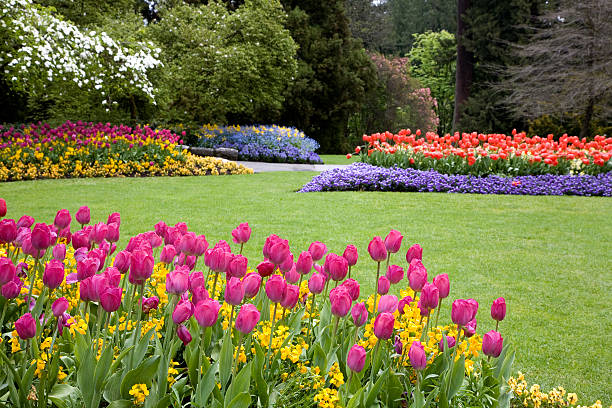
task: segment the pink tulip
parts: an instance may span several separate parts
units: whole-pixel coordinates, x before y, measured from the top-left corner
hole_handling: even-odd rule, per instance
[[[409,350],[409,356],[410,362],[413,368],[418,371],[422,370],[426,367],[427,363],[427,357],[425,353],[424,346],[418,341],[413,341]]]
[[[434,309],[438,307],[439,299],[439,291],[437,286],[432,283],[427,283],[423,286],[420,299],[422,306],[428,309]]]
[[[119,226],[117,223],[109,223],[111,224],[107,224],[107,230],[105,238],[107,242],[114,243],[118,241],[120,237],[120,233]]]
[[[396,335],[395,338],[394,346],[394,350],[396,354],[401,355],[403,350],[403,344],[399,335]]]
[[[410,304],[413,300],[411,296],[407,296],[399,300],[398,305],[398,310],[401,316],[402,315],[405,313],[405,307],[410,305]]]
[[[64,279],[64,264],[60,261],[55,260],[51,260],[45,265],[45,269],[43,275],[43,282],[45,286],[52,290],[60,286]]]
[[[307,251],[303,251],[299,256],[298,260],[296,263],[296,271],[302,275],[308,275],[311,271],[313,264],[313,259],[311,254]]]
[[[100,263],[98,258],[86,258],[81,261],[77,261],[77,277],[78,281],[82,281],[87,278],[93,276],[98,270]]]
[[[356,303],[351,310],[351,315],[353,319],[355,326],[360,327],[364,325],[367,321],[368,317],[368,313],[367,308],[364,303]]]
[[[185,326],[181,324],[177,328],[177,335],[181,341],[182,341],[185,346],[192,341],[192,337],[189,331]]]
[[[391,230],[384,240],[384,242],[386,249],[389,253],[394,253],[398,252],[401,246],[402,241],[403,237],[399,231],[395,230]]]
[[[345,258],[332,253],[331,253],[326,256],[324,266],[324,270],[330,275],[331,279],[335,281],[339,281],[343,280],[346,276],[348,272],[348,264]]]
[[[175,228],[177,228],[181,233],[182,234],[186,234],[188,231],[188,227],[186,223],[182,222],[179,222],[175,224]]]
[[[196,288],[205,285],[205,279],[202,271],[197,271],[192,273],[189,276],[189,290],[192,291]]]
[[[225,301],[229,304],[237,306],[241,304],[244,298],[245,290],[243,284],[239,278],[234,277],[230,277],[226,284],[225,292],[224,295]]]
[[[359,298],[360,292],[360,286],[358,282],[356,280],[352,279],[347,279],[340,285],[346,288],[350,295],[352,300],[355,301]]]
[[[113,266],[117,268],[122,274],[126,273],[129,269],[131,261],[131,255],[129,252],[125,251],[122,251],[118,252],[114,259]]]
[[[330,291],[329,296],[330,301],[331,305],[331,313],[335,316],[340,317],[344,317],[351,310],[352,300],[347,289],[341,286],[338,286]]]
[[[209,260],[209,266],[213,271],[218,272],[225,272],[226,269],[229,262],[229,258],[226,254],[225,250],[221,248],[215,248],[208,254]]]
[[[423,250],[419,244],[414,244],[416,245],[411,246],[407,252],[406,256],[406,260],[409,265],[411,263],[413,259],[417,259],[421,261],[422,261],[422,252]]]
[[[14,220],[10,219],[4,219],[0,221],[0,243],[6,244],[14,241],[17,237],[18,233],[16,224]],[[26,230],[29,232],[29,229]]]
[[[430,309],[429,309],[422,304],[421,299],[419,299],[417,305],[417,306],[419,309],[421,317],[425,317],[429,316],[430,312]]]
[[[195,268],[196,258],[195,256],[190,256],[183,254],[185,253],[180,253],[179,257],[178,258],[175,262],[175,266],[184,266],[188,268],[189,270],[193,270]]]
[[[426,269],[420,260],[416,259],[413,259],[409,267],[408,276],[410,287],[413,291],[417,292],[421,290],[427,281],[427,273]]]
[[[444,338],[446,338],[446,344],[449,348],[453,348],[455,346],[456,342],[456,341],[455,337],[451,336],[445,336],[441,339],[440,340],[438,345],[441,352],[443,352],[445,348],[444,342]]]
[[[286,274],[287,272],[293,268],[295,268],[295,264],[294,262],[293,255],[290,251],[288,255],[285,259],[279,266],[279,268],[282,272]]]
[[[470,299],[466,299],[466,301],[469,305],[471,309],[471,320],[475,318],[478,310],[479,305],[477,301],[475,299],[469,298]]]
[[[101,222],[94,225],[89,235],[89,240],[96,243],[98,245],[105,239],[107,234],[108,228],[108,226],[102,222]]]
[[[177,254],[177,252],[174,246],[169,244],[163,247],[160,256],[160,262],[167,264],[171,264],[174,260]]]
[[[358,259],[358,254],[357,250],[355,246],[348,244],[342,256],[346,259],[349,266],[353,266],[357,263]]]
[[[299,298],[299,287],[291,284],[287,284],[286,290],[283,298],[280,302],[281,306],[287,309],[293,309],[296,305]]]
[[[464,328],[464,333],[465,337],[469,338],[473,336],[476,332],[477,324],[477,322],[475,318],[468,322],[467,324]]]
[[[210,296],[208,292],[204,286],[198,286],[191,290],[192,294],[192,303],[197,305],[200,301],[204,300],[209,298]]]
[[[20,294],[23,283],[18,277],[14,277],[12,281],[5,283],[1,288],[1,294],[4,298],[9,299],[14,299]]]
[[[164,237],[164,241],[166,245],[172,245],[176,247],[178,244],[182,235],[182,234],[177,228],[173,227],[167,227]]]
[[[89,249],[91,246],[89,239],[89,235],[86,231],[80,230],[81,231],[76,231],[72,236],[71,242],[74,249],[76,250],[83,247]]]
[[[293,266],[290,270],[286,271],[285,276],[286,281],[291,284],[295,284],[299,282],[300,278],[300,274],[296,271],[295,264],[293,264]]]
[[[377,338],[382,340],[386,340],[392,337],[395,319],[392,313],[384,312],[378,315],[375,320],[374,325],[374,333]]]
[[[290,254],[289,244],[287,240],[279,240],[270,246],[269,253],[269,261],[278,266],[282,264]]]
[[[242,244],[246,243],[250,239],[251,233],[252,232],[250,227],[249,227],[248,223],[240,223],[239,226],[232,231],[232,235],[233,241],[237,244]]]
[[[228,269],[228,275],[237,278],[241,278],[245,276],[248,268],[248,259],[241,255],[237,255],[232,258],[229,264]]]
[[[0,198],[0,217],[4,217],[6,215],[7,211],[7,207],[6,202],[4,199]]]
[[[101,249],[97,248],[92,250],[88,252],[87,258],[96,259],[98,260],[98,267],[97,271],[99,271],[103,269],[106,258],[106,253]]]
[[[17,228],[25,227],[29,228],[33,225],[35,220],[33,217],[27,215],[23,215],[18,221],[16,225]],[[14,220],[9,220],[13,221],[14,224]]]
[[[163,243],[162,239],[153,231],[149,231],[142,234],[149,244],[150,244],[151,248],[155,248],[160,247]],[[107,236],[108,238],[108,234],[107,232]]]
[[[53,259],[60,261],[64,261],[64,260],[66,256],[66,248],[65,244],[58,244],[53,248],[52,253]]]
[[[112,223],[114,223],[119,227],[121,223],[121,218],[120,213],[116,212],[112,212],[108,217],[107,221],[107,225],[109,225]]]
[[[317,241],[311,243],[309,247],[308,252],[310,252],[313,261],[316,262],[323,258],[323,257],[327,252],[327,248],[325,244],[321,242]]]
[[[449,294],[450,288],[449,278],[447,274],[440,274],[436,276],[435,276],[433,280],[433,284],[438,288],[439,294],[439,298],[442,299],[446,298]]]
[[[142,299],[142,310],[144,314],[148,314],[151,310],[155,310],[158,308],[159,304],[159,299],[157,296],[153,296],[148,298],[144,297]]]
[[[390,283],[395,284],[399,283],[404,277],[404,269],[397,265],[390,265],[387,270],[386,276],[390,282]]]
[[[121,304],[122,294],[122,289],[118,287],[110,287],[112,288],[107,288],[105,292],[100,295],[100,303],[103,309],[108,313],[114,312],[114,311],[118,310]]]
[[[75,217],[78,223],[82,225],[88,224],[90,221],[90,209],[86,206],[82,206],[77,211],[75,215]]]
[[[472,305],[463,299],[458,299],[453,302],[451,312],[451,318],[453,322],[459,326],[466,326],[472,319]]]
[[[2,257],[0,260],[0,286],[4,285],[5,283],[10,282],[16,277],[16,268],[12,261],[8,258]]]
[[[286,283],[283,277],[279,275],[271,275],[265,285],[265,291],[267,295],[271,302],[276,303],[280,302],[283,299],[286,288]]]
[[[202,300],[196,304],[194,314],[196,320],[201,327],[209,327],[213,326],[217,322],[220,308],[219,302],[213,299],[209,298]]]
[[[506,305],[505,300],[502,296],[493,302],[491,309],[491,315],[493,319],[497,321],[501,321],[504,320],[506,313]]]
[[[177,250],[187,255],[193,255],[195,251],[196,241],[197,238],[195,232],[188,232],[182,236],[179,241],[177,245]]]
[[[282,240],[280,237],[275,234],[270,234],[266,239],[264,245],[262,249],[263,256],[267,259],[271,258],[270,257],[270,251],[272,246],[276,243]]]
[[[168,293],[180,295],[189,289],[189,268],[182,266],[184,267],[177,267],[174,271],[170,272],[166,275],[166,290]]]
[[[128,278],[130,283],[137,285],[142,285],[152,274],[154,266],[154,261],[153,256],[149,253],[142,250],[137,249],[132,252],[131,256],[130,265],[130,272]]]
[[[243,283],[245,291],[245,296],[250,299],[255,297],[259,291],[261,284],[262,278],[260,274],[254,273],[248,273],[243,279]]]
[[[308,281],[308,287],[310,292],[314,294],[320,294],[323,290],[325,286],[326,279],[324,275],[320,273],[314,273],[310,278]]]
[[[174,310],[172,314],[172,319],[175,324],[180,324],[188,320],[194,313],[194,306],[190,301],[186,300],[180,300]]]
[[[361,372],[364,368],[366,356],[366,350],[361,346],[356,344],[352,346],[347,355],[347,364],[348,368],[354,372]]]
[[[26,313],[19,318],[15,323],[15,329],[18,335],[21,339],[26,340],[32,338],[36,335],[36,320],[32,317],[31,313]]]
[[[398,304],[398,298],[393,295],[385,295],[380,298],[378,305],[378,313],[393,313],[397,310]]]
[[[204,235],[197,235],[194,250],[194,255],[198,257],[202,256],[208,248],[209,245]]]
[[[63,315],[67,310],[69,306],[69,304],[68,300],[64,297],[59,298],[53,302],[52,307],[52,311],[53,315],[57,318]]]
[[[377,262],[381,262],[385,260],[387,256],[387,252],[385,244],[379,236],[375,236],[371,241],[368,246],[368,251],[372,259]]]
[[[57,213],[54,220],[54,225],[59,229],[57,230],[61,230],[69,226],[71,222],[71,217],[69,211],[65,209],[60,209]]]
[[[31,235],[31,243],[34,248],[38,250],[46,250],[50,246],[51,242],[51,232],[46,224],[38,223],[34,226]]]
[[[377,293],[381,295],[386,295],[389,291],[390,287],[390,283],[389,279],[385,276],[380,276],[378,281],[377,284]]]
[[[483,336],[482,346],[482,350],[485,355],[490,356],[497,358],[500,355],[503,348],[503,339],[499,332],[492,330]]]
[[[260,313],[258,309],[252,304],[248,303],[248,304],[243,305],[237,315],[235,325],[236,329],[245,335],[250,333],[258,323],[260,319]]]

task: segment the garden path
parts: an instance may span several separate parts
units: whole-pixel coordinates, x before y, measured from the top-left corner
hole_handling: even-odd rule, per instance
[[[251,161],[237,161],[237,163],[245,166],[254,170],[255,173],[285,171],[314,171],[321,172],[323,171],[341,167],[345,167],[348,165],[336,165],[314,164],[277,163],[257,162]]]

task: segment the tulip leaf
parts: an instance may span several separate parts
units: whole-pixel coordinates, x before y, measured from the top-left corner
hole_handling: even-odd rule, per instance
[[[220,354],[219,359],[219,370],[221,387],[224,389],[230,376],[232,368],[233,357],[233,353],[234,349],[231,337],[231,333],[228,329],[224,336]]]
[[[301,309],[292,315],[289,324],[290,329],[291,327],[292,336],[295,336],[300,334],[301,333],[303,317],[305,313],[305,309]]]
[[[121,396],[126,399],[130,398],[129,391],[134,384],[145,383],[150,389],[151,381],[156,372],[160,362],[160,355],[150,357],[145,360],[137,367],[131,370],[126,374],[121,383]]]
[[[113,401],[121,399],[120,387],[122,379],[122,372],[115,372],[109,379],[106,384],[103,394],[104,399],[109,403]]]
[[[110,370],[112,372],[116,371],[124,357],[133,349],[133,345],[129,347],[125,348],[117,357],[112,364]]]
[[[68,406],[66,401],[76,400],[80,393],[78,389],[67,384],[56,384],[52,389],[48,395],[49,400],[53,403],[60,408],[64,408]]]
[[[256,351],[255,356],[254,363],[252,367],[253,372],[252,374],[255,380],[257,394],[261,403],[261,407],[268,407],[269,399],[268,385],[267,384],[263,377],[263,368],[265,357],[263,350],[259,344],[255,339],[253,342]]]
[[[347,407],[348,408],[356,408],[360,406],[361,406],[361,400],[363,396],[364,388],[362,387],[358,389],[358,390],[351,398],[348,402]]]
[[[327,358],[325,353],[320,344],[316,343],[315,342],[313,349],[314,350],[313,355],[313,362],[314,366],[318,366],[321,371],[322,372],[326,372],[327,364]]]
[[[450,380],[448,388],[447,399],[450,401],[457,393],[460,389],[463,384],[464,379],[465,375],[465,356],[461,354],[461,356],[455,363],[452,368],[449,380]]]
[[[132,400],[123,399],[121,400],[117,400],[108,405],[108,408],[128,408],[133,407],[133,403],[134,404]]]
[[[212,366],[205,357],[204,361],[205,361],[204,365],[208,366],[206,371],[200,382],[199,382],[196,390],[195,395],[194,405],[198,407],[202,407],[206,406],[209,397],[211,393],[216,386],[215,381],[215,377],[218,370],[218,362],[215,362]]]
[[[147,351],[151,337],[156,328],[154,325],[139,341],[135,348],[133,353],[130,357],[130,365],[131,363],[130,369],[134,366],[139,366],[143,359]]]
[[[94,377],[96,364],[97,363],[90,347],[87,347],[81,356],[78,366],[78,370],[76,374],[78,387],[81,391],[86,405],[88,408],[90,405],[94,390],[90,383]],[[82,338],[82,336],[77,336],[77,339]]]
[[[232,380],[229,386],[225,396],[225,406],[228,407],[232,400],[245,390],[250,390],[251,368],[251,362],[248,362]]]
[[[370,389],[367,394],[364,406],[369,407],[373,405],[377,397],[388,374],[388,368],[379,378],[375,383]]]
[[[94,386],[96,391],[99,392],[102,388],[103,382],[108,377],[109,371],[113,358],[113,346],[107,345],[101,355],[96,365],[94,377]]]
[[[249,393],[250,392],[244,391],[239,394],[234,398],[231,401],[225,408],[248,408],[251,402],[251,397]]]

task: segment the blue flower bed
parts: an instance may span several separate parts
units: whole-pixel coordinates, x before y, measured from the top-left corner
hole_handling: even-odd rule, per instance
[[[264,126],[233,126],[221,127],[214,125],[205,125],[200,131],[198,146],[216,148],[220,147],[233,148],[239,151],[239,158],[242,160],[289,163],[322,163],[321,158],[314,151],[320,146],[316,141],[305,136],[303,132],[296,129],[274,125]]]
[[[483,177],[464,175],[448,175],[439,173],[435,171],[422,171],[409,168],[405,169],[396,167],[388,168],[378,167],[363,163],[355,163],[347,167],[328,170],[313,178],[310,182],[303,186],[300,192],[341,191],[401,191],[491,194],[532,195],[567,195],[590,196],[612,196],[612,173],[604,173],[596,175],[535,175],[511,177],[505,177],[494,175]]]

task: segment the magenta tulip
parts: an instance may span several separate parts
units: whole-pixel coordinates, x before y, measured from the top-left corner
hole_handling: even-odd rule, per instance
[[[394,313],[397,309],[399,303],[397,297],[393,295],[385,295],[380,298],[378,305],[378,313]]]
[[[121,222],[121,218],[120,213],[116,212],[113,212],[108,216],[107,223],[108,224],[114,223],[118,225],[116,226],[120,226]]]
[[[189,290],[192,291],[196,288],[205,285],[205,279],[202,271],[196,271],[196,272],[192,272],[189,276]]]
[[[411,246],[407,252],[406,256],[406,260],[408,264],[410,264],[414,258],[422,261],[422,252],[423,250],[419,244],[414,244],[416,245]]]
[[[219,302],[213,299],[208,298],[198,302],[195,307],[194,315],[196,320],[201,327],[209,327],[213,326],[217,322],[219,315],[220,306]]]
[[[377,293],[381,295],[386,295],[389,291],[390,287],[390,283],[389,279],[385,276],[380,276],[378,281],[377,284]]]
[[[483,336],[482,346],[482,350],[485,355],[496,358],[500,355],[503,348],[503,339],[499,332],[492,330]]]
[[[152,254],[149,253],[143,250],[136,249],[131,253],[130,270],[128,278],[129,282],[135,285],[142,285],[152,274],[154,266],[154,260]]]
[[[71,222],[71,217],[69,211],[65,209],[60,209],[57,213],[54,220],[54,224],[58,229],[59,230],[63,229],[69,226]]]
[[[12,242],[17,238],[18,233],[17,226],[14,220],[10,219],[4,219],[0,221],[0,243],[4,243],[4,244]],[[29,232],[29,229],[26,230]]]
[[[375,336],[379,339],[386,340],[392,337],[395,319],[392,313],[384,312],[378,315],[375,320],[374,325],[374,332]]]
[[[243,305],[237,315],[235,325],[236,329],[245,335],[250,333],[258,323],[260,319],[260,313],[258,309],[252,304],[248,303],[248,304]]]
[[[360,286],[358,282],[356,280],[352,279],[348,279],[343,282],[341,286],[342,286],[347,289],[352,300],[355,301],[359,298],[360,292]]]
[[[406,306],[410,306],[410,304],[413,300],[411,296],[407,296],[399,300],[398,305],[398,310],[401,316],[402,315],[405,313],[405,308]]]
[[[239,226],[232,231],[232,235],[233,241],[237,244],[242,244],[246,243],[250,239],[251,233],[251,229],[248,224],[249,223],[240,223]]]
[[[181,324],[177,328],[177,335],[184,345],[186,345],[191,342],[192,338],[192,337],[189,331],[185,326]]]
[[[172,319],[175,324],[180,324],[184,322],[190,318],[194,313],[194,307],[192,303],[188,300],[180,300],[176,306],[172,314]]]
[[[177,250],[187,255],[194,255],[196,243],[197,238],[195,232],[188,232],[182,236],[179,241],[177,245]]]
[[[64,297],[59,298],[53,302],[52,307],[52,311],[53,315],[57,318],[63,315],[67,310],[69,306],[69,304],[68,300]]]
[[[421,291],[423,287],[427,281],[427,273],[426,269],[420,260],[416,259],[413,259],[409,267],[408,276],[410,287],[415,292]]]
[[[248,268],[248,259],[241,255],[237,255],[232,258],[229,264],[228,269],[228,275],[237,278],[241,278],[245,276]]]
[[[80,230],[81,231],[76,231],[72,236],[71,242],[74,249],[77,250],[80,248],[85,248],[89,249],[91,246],[89,239],[89,235],[86,231]]]
[[[450,285],[449,278],[447,274],[439,274],[433,278],[433,284],[438,288],[439,294],[439,298],[442,299],[448,297],[450,289]]]
[[[295,265],[293,255],[290,251],[288,255],[285,259],[279,266],[279,268],[282,272],[286,274],[287,272],[293,268],[295,268]]]
[[[418,341],[413,341],[409,350],[409,359],[411,364],[414,369],[418,371],[422,370],[426,367],[427,363],[427,357],[425,353],[424,346]]]
[[[445,336],[440,340],[438,345],[441,352],[443,352],[445,348],[444,342],[444,338],[446,338],[446,344],[449,348],[453,348],[455,346],[456,342],[456,341],[455,337],[451,336]]]
[[[311,272],[313,264],[313,259],[311,253],[307,251],[303,251],[299,256],[296,265],[296,271],[302,275],[307,275]]]
[[[348,244],[342,256],[346,259],[349,266],[353,266],[357,263],[358,259],[358,254],[357,249],[354,245]]]
[[[310,292],[314,294],[320,294],[323,290],[325,286],[326,279],[324,275],[320,273],[314,273],[310,278],[308,281],[308,287]]]
[[[122,274],[126,273],[129,269],[131,261],[131,254],[127,251],[121,251],[119,252],[118,252],[114,259],[113,266],[117,268]]]
[[[93,276],[98,270],[100,263],[98,258],[86,258],[81,261],[77,261],[77,277],[78,281],[82,281],[87,278]]]
[[[194,250],[194,255],[198,257],[202,256],[208,248],[209,245],[204,235],[197,235]]]
[[[208,256],[205,260],[210,268],[215,272],[219,273],[220,272],[225,272],[228,265],[230,259],[226,254],[225,250],[221,248],[214,248],[210,253],[209,251]]]
[[[198,286],[191,290],[192,296],[192,303],[197,305],[200,301],[206,299],[210,298],[210,296],[208,292],[205,287],[206,286]]]
[[[399,231],[395,230],[391,230],[384,240],[384,242],[386,249],[389,253],[397,253],[400,249],[403,237]]]
[[[314,262],[316,262],[323,258],[323,257],[327,252],[327,248],[325,244],[321,242],[317,241],[310,243],[310,245],[308,251],[311,255]]]
[[[329,294],[330,304],[331,302],[331,313],[335,316],[340,317],[344,317],[351,310],[352,300],[347,289],[341,286],[339,286],[331,290]]]
[[[348,272],[348,263],[344,257],[331,253],[327,255],[325,260],[324,267],[325,271],[330,275],[331,279],[335,281],[339,281],[343,280],[346,276]]]
[[[278,266],[284,263],[286,259],[290,254],[290,250],[287,239],[286,241],[281,239],[276,242],[272,244],[269,250],[269,261]]]
[[[262,278],[260,274],[254,273],[248,273],[243,279],[243,284],[245,291],[245,296],[250,299],[255,297],[259,291],[261,284]]]
[[[301,276],[297,271],[294,263],[293,266],[290,270],[286,271],[285,276],[286,281],[291,284],[295,284],[299,282]]]
[[[497,321],[501,321],[504,320],[506,313],[506,305],[505,300],[502,296],[493,302],[491,309],[491,315],[493,319]]]
[[[57,244],[57,245],[53,247],[52,253],[53,259],[60,261],[64,261],[66,256],[66,248],[65,244]]]
[[[142,299],[142,310],[144,314],[148,314],[151,310],[155,310],[158,308],[159,304],[159,299],[157,296],[153,296],[148,298],[144,297]]]
[[[43,275],[43,282],[45,286],[52,290],[60,286],[64,279],[64,264],[60,261],[55,260],[51,260],[45,265],[45,269]]]
[[[114,312],[119,308],[121,304],[122,294],[122,289],[118,287],[110,287],[112,288],[107,288],[105,292],[100,295],[100,303],[103,309],[108,313]]]
[[[451,312],[451,318],[453,322],[459,326],[466,326],[472,319],[472,305],[463,299],[458,299],[453,302]]]
[[[34,248],[38,250],[45,250],[50,246],[51,242],[51,232],[46,224],[41,223],[37,223],[34,227],[31,234],[31,243]]]
[[[88,224],[90,221],[90,209],[86,206],[82,206],[77,211],[75,215],[75,217],[78,223],[82,225]]]
[[[14,299],[20,294],[23,283],[17,276],[12,281],[5,283],[1,288],[1,295],[7,299]]]
[[[293,309],[297,303],[299,299],[299,287],[291,284],[287,284],[286,290],[283,298],[280,302],[281,306],[287,309]]]
[[[271,275],[265,285],[265,291],[267,295],[271,302],[276,303],[280,302],[283,299],[287,284],[283,277],[279,275]]]
[[[163,247],[160,256],[160,262],[167,264],[171,264],[174,260],[177,254],[177,252],[174,246],[169,244]]]
[[[108,227],[105,223],[101,222],[96,224],[95,224],[91,230],[89,236],[89,240],[96,243],[98,245],[106,238]]]
[[[107,242],[114,243],[118,241],[120,237],[120,233],[119,226],[117,223],[109,223],[111,224],[107,224],[107,229],[105,238]]]
[[[17,221],[16,226],[18,228],[25,227],[30,228],[34,223],[35,219],[33,217],[26,215],[24,215]],[[9,220],[13,221],[14,224],[14,220]]]
[[[397,265],[390,265],[387,270],[386,276],[390,282],[390,283],[395,284],[399,283],[404,277],[404,269]]]
[[[372,259],[377,262],[383,262],[387,257],[387,250],[385,245],[383,241],[380,236],[375,236],[371,241],[368,246],[368,251]]]
[[[275,269],[275,265],[273,263],[266,261],[264,261],[259,264],[258,264],[256,268],[260,276],[264,278],[269,276],[273,273]]]
[[[15,278],[16,274],[16,268],[12,261],[8,258],[2,257],[0,260],[0,287],[6,283],[11,282]]]
[[[475,318],[478,310],[479,305],[477,301],[475,299],[469,298],[471,299],[466,299],[466,301],[469,305],[471,309],[471,320]]]
[[[437,286],[432,283],[427,283],[423,286],[420,299],[422,306],[428,309],[434,309],[438,307],[439,299],[439,291]]]
[[[403,350],[403,344],[399,335],[396,335],[395,338],[394,346],[394,350],[396,354],[401,355]]]
[[[26,313],[19,318],[15,323],[15,329],[18,335],[21,339],[26,340],[32,338],[36,335],[36,320],[32,317],[31,313]]]
[[[347,355],[347,364],[348,368],[354,372],[361,372],[364,368],[366,356],[366,350],[361,346],[356,344],[352,346]]]
[[[0,198],[0,217],[4,217],[6,215],[7,211],[7,207],[6,202],[4,199]]]
[[[166,276],[166,290],[168,293],[180,295],[189,289],[189,267],[181,266],[170,272]]]
[[[96,259],[98,260],[98,267],[97,271],[99,271],[103,269],[105,262],[106,258],[106,254],[102,249],[98,248],[92,250],[88,252],[87,258]]]
[[[430,309],[426,307],[422,304],[421,300],[419,298],[417,305],[417,306],[419,309],[421,317],[425,317],[429,316],[430,312]]]
[[[243,284],[239,278],[234,277],[230,277],[226,284],[225,292],[224,295],[225,301],[229,304],[237,306],[241,304],[244,298],[245,290]]]
[[[367,308],[364,303],[356,303],[351,310],[351,315],[353,319],[355,326],[360,327],[364,325],[367,321],[368,317],[368,313]]]
[[[468,322],[467,324],[464,328],[464,333],[465,337],[469,338],[473,336],[476,332],[477,324],[477,322],[475,318]]]

